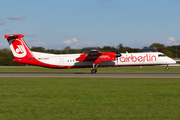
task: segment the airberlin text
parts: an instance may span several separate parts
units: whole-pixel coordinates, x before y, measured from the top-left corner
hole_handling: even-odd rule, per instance
[[[120,62],[138,62],[151,61],[156,61],[157,60],[155,55],[147,54],[144,56],[134,56],[132,55],[128,56],[128,55],[120,57]]]

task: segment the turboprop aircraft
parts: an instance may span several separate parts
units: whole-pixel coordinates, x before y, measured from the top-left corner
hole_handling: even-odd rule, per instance
[[[61,55],[38,52],[31,51],[26,44],[22,38],[25,36],[21,34],[13,34],[9,35],[6,35],[3,37],[7,38],[9,44],[15,59],[13,61],[15,62],[27,64],[52,68],[56,68],[63,69],[68,68],[66,69],[75,68],[93,68],[91,71],[92,74],[96,73],[98,67],[115,67],[136,66],[145,66],[162,65],[166,65],[166,69],[168,70],[169,69],[168,65],[171,64],[175,64],[176,62],[172,59],[160,52],[150,52],[134,53],[130,53],[126,52],[126,53],[105,52],[101,52],[97,50],[92,50],[88,53],[76,54],[59,54]]]

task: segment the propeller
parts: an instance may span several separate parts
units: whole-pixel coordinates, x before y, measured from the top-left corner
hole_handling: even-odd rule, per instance
[[[119,57],[123,56],[119,53],[118,45],[117,47],[116,56],[117,64],[118,62],[118,57]]]

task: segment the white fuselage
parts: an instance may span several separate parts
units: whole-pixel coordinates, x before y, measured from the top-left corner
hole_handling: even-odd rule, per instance
[[[159,52],[146,52],[142,53],[124,53],[120,54],[123,56],[117,58],[115,61],[103,61],[100,63],[98,67],[112,67],[133,66],[143,66],[158,65],[162,65],[175,64],[176,62],[172,59],[164,55],[163,53]],[[35,58],[39,61],[46,64],[54,65],[62,67],[68,67],[72,68],[84,67],[92,67],[93,62],[80,62],[75,60],[82,54],[67,54],[59,55],[44,53],[36,52],[32,52]]]

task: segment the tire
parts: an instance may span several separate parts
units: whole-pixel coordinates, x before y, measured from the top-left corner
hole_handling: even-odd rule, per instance
[[[167,70],[169,70],[169,67],[164,68]]]
[[[93,74],[94,74],[98,71],[96,69],[92,69],[91,72]]]

